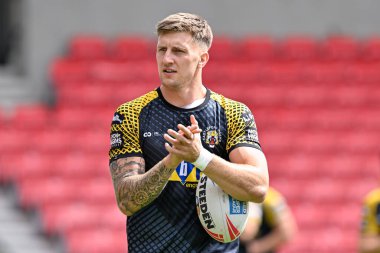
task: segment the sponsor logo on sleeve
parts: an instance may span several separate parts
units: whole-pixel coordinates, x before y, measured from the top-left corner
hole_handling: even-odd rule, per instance
[[[250,127],[246,129],[246,137],[247,141],[252,142],[258,142],[258,137],[256,128]]]
[[[244,122],[245,122],[246,126],[250,126],[251,125],[254,123],[254,120],[253,116],[250,111],[246,111],[242,113],[242,117]]]
[[[117,112],[116,112],[113,117],[112,123],[115,124],[121,124],[125,118],[124,116]]]
[[[110,140],[111,148],[119,148],[123,146],[123,142],[122,133],[120,132],[112,132],[110,136]]]

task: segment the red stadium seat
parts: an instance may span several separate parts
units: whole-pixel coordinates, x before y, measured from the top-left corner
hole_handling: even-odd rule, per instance
[[[103,59],[107,56],[108,52],[108,41],[104,37],[95,35],[75,35],[69,42],[69,50],[68,57],[77,60],[96,60]]]
[[[50,153],[54,153],[65,152],[73,147],[74,144],[71,138],[71,131],[64,131],[61,129],[53,128],[51,129],[45,129],[29,137],[29,141],[35,150],[39,152],[44,152],[45,154]]]
[[[30,134],[26,131],[21,131],[17,129],[13,128],[7,129],[9,128],[3,130],[5,130],[6,131],[1,131],[0,134],[0,151],[2,155],[5,155],[9,153],[20,153],[33,147],[28,139],[29,137],[30,139]]]
[[[325,39],[321,44],[321,59],[331,61],[353,61],[357,60],[360,52],[360,47],[358,41],[354,38],[349,36],[339,35],[335,35],[337,36],[332,36]]]
[[[59,163],[51,164],[50,169],[51,170],[55,171],[55,173],[69,180],[82,178],[83,180],[101,178],[101,177],[106,178],[110,176],[108,168],[108,160],[106,156],[100,156],[96,153],[86,152],[72,149],[71,151],[61,154],[59,159],[60,161]]]
[[[0,129],[2,129],[6,127],[8,120],[8,113],[4,108],[0,108]]]
[[[375,61],[373,62],[357,63],[347,66],[347,77],[348,75],[347,83],[359,85],[364,86],[374,85],[374,86],[378,85],[379,82],[380,84],[380,65],[379,61]]]
[[[72,137],[75,142],[73,145],[72,150],[80,152],[90,152],[92,153],[103,152],[103,154],[107,154],[109,147],[110,143],[109,130],[99,129],[91,129],[93,130],[85,131],[80,131],[73,133],[72,132]],[[109,117],[112,117],[112,113],[111,116]]]
[[[79,107],[83,109],[100,108],[105,107],[109,107],[111,104],[112,95],[114,91],[108,86],[84,86],[73,89],[70,87],[62,87],[58,93],[57,102],[59,106],[63,106],[68,105]]]
[[[118,229],[122,230],[125,229],[125,224],[126,218],[120,211],[115,204],[109,205],[103,205],[83,203],[65,203],[59,204],[45,205],[41,210],[41,215],[44,233],[53,234],[59,234],[64,235],[72,231],[76,230],[93,228],[95,230],[107,228]]]
[[[211,61],[229,61],[234,60],[238,58],[237,51],[237,47],[235,46],[235,42],[232,38],[224,36],[215,36],[213,40],[212,45],[209,51]]]
[[[274,60],[277,56],[277,46],[275,41],[272,37],[268,36],[249,36],[241,39],[239,48],[241,57],[246,60],[258,62]]]
[[[335,85],[346,82],[348,80],[347,73],[347,65],[335,62],[322,63],[320,62],[312,62],[306,65],[301,69],[303,78],[305,84],[318,85]]]
[[[57,177],[46,177],[36,178],[19,182],[19,191],[20,205],[24,208],[37,208],[42,207],[47,204],[70,203],[78,202],[89,203],[108,204],[113,203],[115,204],[114,192],[111,179],[95,178],[91,179],[90,176],[86,181],[81,178],[66,178],[55,176]]]
[[[154,42],[144,37],[130,36],[123,36],[114,40],[111,47],[111,55],[115,60],[130,61],[144,61],[148,60],[153,61],[155,60],[155,47]]]
[[[288,85],[293,86],[303,82],[305,77],[304,76],[302,72],[303,65],[298,63],[274,63],[272,64],[268,64],[267,66],[268,82],[275,85]]]
[[[374,61],[378,62],[380,59],[380,37],[370,37],[372,38],[365,39],[363,43],[363,49],[360,56],[361,59],[367,61]]]
[[[127,62],[107,61],[98,62],[93,64],[91,71],[94,79],[100,82],[122,82],[126,83],[143,82],[147,82],[158,81],[157,72],[157,67],[155,62],[151,61],[142,61],[134,62],[136,61]]]
[[[28,209],[33,208],[40,207],[47,202],[52,203],[58,203],[71,201],[79,199],[77,192],[80,186],[82,187],[79,181],[67,181],[61,178],[57,177],[54,178],[50,177],[42,177],[29,180],[25,180],[19,183],[18,188],[19,200],[21,207]]]
[[[84,131],[88,131],[98,129],[103,129],[108,128],[111,122],[114,111],[117,105],[106,107],[100,109],[97,107],[82,107],[77,104],[73,104],[69,105],[64,104],[57,108],[53,118],[60,129],[67,131],[79,132]],[[115,103],[122,102],[117,100]]]
[[[91,62],[79,62],[75,61],[65,58],[61,59],[57,59],[52,65],[50,69],[51,77],[55,87],[59,87],[67,82],[79,82],[91,80]]]
[[[43,104],[25,104],[23,105],[19,105],[15,107],[14,112],[10,119],[10,123],[12,126],[12,128],[23,131],[24,130],[38,130],[43,129],[47,127],[53,114],[53,109]]]
[[[98,230],[90,229],[85,230],[75,230],[68,234],[65,239],[68,253],[89,253],[87,252],[96,253],[116,253],[127,252],[127,243],[125,233],[126,232],[119,229],[102,229]]]
[[[306,36],[290,36],[280,41],[279,48],[279,55],[282,60],[291,61],[313,61],[317,59],[319,52],[319,42],[314,38]]]

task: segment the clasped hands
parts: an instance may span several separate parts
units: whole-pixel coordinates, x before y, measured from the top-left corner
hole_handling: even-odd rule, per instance
[[[185,126],[181,124],[178,124],[178,131],[170,129],[164,134],[164,138],[167,142],[165,143],[165,147],[172,159],[173,159],[178,163],[182,161],[193,162],[198,158],[202,149],[203,149],[201,141],[200,134],[202,131],[199,127],[198,123],[193,114],[190,117],[191,126]]]

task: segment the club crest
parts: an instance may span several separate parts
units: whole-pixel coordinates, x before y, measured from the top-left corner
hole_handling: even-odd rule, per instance
[[[203,139],[207,145],[208,144],[210,148],[214,148],[215,146],[215,145],[219,144],[220,140],[220,131],[216,127],[210,126],[212,127],[208,127],[204,133],[203,138]]]

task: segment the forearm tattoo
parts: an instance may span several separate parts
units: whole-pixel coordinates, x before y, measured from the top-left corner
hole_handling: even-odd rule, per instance
[[[121,209],[127,212],[132,213],[151,203],[162,191],[174,169],[175,168],[167,168],[162,161],[160,162],[144,174],[145,170],[145,161],[141,158],[138,159],[134,158],[123,158],[111,163],[110,167],[117,200]]]

